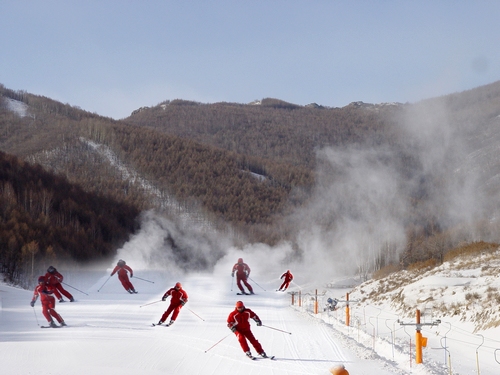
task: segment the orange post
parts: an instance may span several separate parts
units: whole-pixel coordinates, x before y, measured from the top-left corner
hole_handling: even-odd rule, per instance
[[[315,296],[314,309],[314,313],[317,314],[318,314],[318,303],[317,292],[317,288],[315,291]]]
[[[415,325],[416,329],[415,350],[416,348],[415,357],[415,363],[419,364],[423,363],[422,347],[425,347],[427,344],[427,338],[422,336],[421,330],[424,325],[434,326],[440,324],[441,320],[438,319],[431,323],[421,323],[421,317],[420,310],[416,309],[416,323],[406,323],[400,322],[401,326],[411,325]],[[411,349],[410,351],[410,363],[411,361]],[[410,349],[411,347],[411,336],[410,338]],[[451,370],[451,365],[450,368]]]
[[[349,293],[346,293],[346,326],[349,326],[350,324],[350,317],[349,300]]]
[[[293,291],[291,294],[291,305],[294,305],[294,298],[295,294]]]
[[[421,315],[420,314],[420,310],[417,309],[416,312],[416,344],[415,342],[416,348],[416,358],[415,362],[418,364],[422,363],[422,344],[423,340],[422,339],[422,335],[420,327],[420,319]]]
[[[298,303],[300,308],[302,305],[301,295],[301,291],[299,289],[299,293],[298,291],[299,295],[299,297],[298,297],[299,299]]]

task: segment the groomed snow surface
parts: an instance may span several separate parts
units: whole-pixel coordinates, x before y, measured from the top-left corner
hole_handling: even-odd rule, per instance
[[[401,328],[389,310],[351,305],[352,315],[350,328],[345,325],[345,303],[335,312],[322,312],[325,297],[346,295],[344,290],[329,289],[319,297],[319,314],[314,314],[314,295],[303,292],[301,306],[291,306],[291,294],[274,291],[280,286],[279,275],[267,281],[262,275],[251,275],[256,295],[240,296],[229,274],[232,264],[227,264],[210,274],[194,274],[174,277],[165,273],[137,269],[131,280],[139,293],[131,295],[123,289],[116,275],[109,279],[109,270],[73,273],[58,269],[65,277],[66,289],[74,295],[76,302],[57,303],[56,308],[69,326],[57,329],[39,329],[46,323],[41,313],[40,300],[32,309],[29,304],[33,292],[0,284],[0,365],[2,374],[43,375],[50,374],[121,375],[186,374],[329,374],[333,367],[343,363],[351,375],[422,374],[449,374],[447,353],[440,343],[449,326],[443,323],[438,327],[425,327],[424,336],[428,336],[429,344],[424,350],[424,364],[416,365],[414,361],[414,327]],[[245,356],[234,335],[226,326],[226,319],[239,299],[260,316],[265,326],[259,328],[252,321],[252,330],[268,355],[275,355],[278,360],[260,359],[252,362]],[[446,347],[451,351],[453,374],[477,374],[476,350],[482,339],[478,337],[475,343],[470,344],[471,333],[463,341],[451,340]],[[170,303],[161,301],[162,294],[179,280],[190,299],[181,311],[175,324],[170,327],[150,325],[157,322]],[[481,375],[499,374],[500,366],[493,358],[493,349],[489,348],[487,357],[482,348],[480,352]],[[296,283],[289,290],[298,290]],[[397,337],[393,346],[392,334]],[[409,345],[412,341],[411,356]]]

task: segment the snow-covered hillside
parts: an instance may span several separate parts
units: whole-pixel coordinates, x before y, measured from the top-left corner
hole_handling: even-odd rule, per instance
[[[388,293],[384,299],[381,286],[385,281],[371,281],[360,285],[350,295],[351,325],[345,326],[345,296],[351,289],[306,285],[299,288],[302,273],[298,270],[289,292],[301,291],[300,306],[298,293],[294,295],[294,306],[290,294],[274,291],[280,284],[279,275],[260,274],[258,263],[254,265],[251,280],[257,295],[238,296],[229,271],[236,260],[225,256],[216,267],[213,274],[176,274],[136,268],[132,280],[139,293],[131,296],[124,290],[116,277],[108,278],[111,268],[91,271],[60,271],[66,276],[67,288],[78,300],[73,303],[58,303],[56,309],[69,325],[64,329],[39,329],[40,325],[45,324],[39,303],[30,308],[31,292],[0,284],[0,360],[3,374],[217,374],[329,374],[330,368],[343,363],[351,375],[418,374],[448,374],[450,363],[453,374],[476,374],[478,364],[481,374],[497,374],[500,370],[495,354],[500,347],[497,328],[474,333],[474,325],[461,322],[460,315],[453,315],[452,303],[466,299],[466,293],[482,293],[489,280],[490,288],[494,287],[497,276],[483,276],[471,266],[459,276],[451,264],[445,264],[437,271],[408,279],[410,283],[399,288],[409,305],[422,309],[424,324],[442,320],[438,326],[424,325],[422,331],[429,344],[423,351],[424,364],[415,365],[414,352],[415,322],[409,311],[406,317],[395,306],[396,298]],[[248,360],[224,322],[239,298],[263,320],[264,327],[251,327],[267,354],[276,356],[276,361],[264,359],[254,361]],[[177,281],[181,281],[189,296],[189,301],[172,327],[152,327],[167,307],[169,302],[161,302],[161,295]],[[441,289],[448,297],[441,300],[451,308],[437,312],[427,295]],[[338,297],[340,308],[332,312],[322,310],[328,297]],[[317,297],[319,309],[317,315],[313,308]]]
[[[421,314],[421,332],[428,341],[427,347],[423,349],[423,359],[425,367],[430,367],[437,374],[500,374],[500,315],[498,308],[500,297],[500,278],[497,271],[500,266],[500,250],[490,248],[476,254],[458,256],[435,267],[396,272],[385,278],[366,282],[354,288],[349,294],[352,312],[352,328],[342,327],[343,331],[356,338],[357,331],[363,332],[356,341],[373,346],[374,351],[388,359],[396,360],[403,353],[415,355],[416,313],[418,309]],[[345,322],[345,318],[335,312],[335,322]],[[363,333],[368,335],[363,340]]]
[[[7,107],[10,111],[15,112],[18,116],[23,117],[28,115],[28,106],[24,103],[20,101],[8,98],[5,98],[7,106]]]

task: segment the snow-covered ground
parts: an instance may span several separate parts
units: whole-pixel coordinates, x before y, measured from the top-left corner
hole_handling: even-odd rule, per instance
[[[290,294],[275,291],[280,285],[279,275],[271,279],[259,274],[257,264],[251,276],[257,295],[239,296],[228,272],[233,264],[225,257],[212,274],[173,275],[157,271],[135,269],[135,277],[131,279],[139,293],[131,296],[124,290],[116,277],[109,278],[111,267],[107,270],[71,272],[59,269],[65,276],[66,287],[78,300],[73,303],[57,303],[56,309],[67,322],[68,327],[59,329],[39,329],[45,324],[39,300],[33,309],[29,304],[33,292],[0,284],[0,362],[3,374],[257,374],[329,374],[332,367],[343,363],[351,375],[420,374],[500,374],[500,365],[495,358],[496,350],[500,350],[500,341],[495,341],[495,328],[473,335],[473,327],[441,314],[438,326],[424,325],[421,330],[429,343],[423,350],[424,364],[415,365],[414,346],[415,328],[413,319],[401,319],[390,306],[390,302],[374,305],[369,301],[357,302],[360,290],[369,295],[379,285],[373,281],[356,288],[350,303],[351,325],[345,326],[345,303],[341,299],[349,289],[318,288],[318,314],[314,312],[316,288],[301,288],[301,299],[295,294],[293,307]],[[276,361],[261,359],[254,361],[247,359],[226,324],[226,319],[239,298],[260,316],[265,326],[251,328],[267,353],[276,356]],[[170,327],[152,327],[151,323],[158,321],[169,302],[161,302],[162,294],[179,280],[189,295],[189,302],[182,310],[175,324]],[[417,300],[426,290],[437,289],[436,275],[418,279],[418,288],[406,289]],[[340,298],[339,309],[333,312],[322,311],[327,296]],[[441,285],[451,288],[461,283],[456,279],[441,279]],[[421,323],[435,322],[438,318],[425,311]],[[298,284],[293,283],[289,291],[299,291]],[[454,293],[457,300],[464,297],[461,293]],[[300,272],[294,281],[300,282]]]
[[[342,362],[356,374],[370,374],[376,368],[378,374],[391,374],[382,361],[367,358],[359,359],[332,334],[331,326],[289,307],[290,296],[274,290],[279,282],[263,286],[267,291],[262,290],[251,296],[236,296],[235,287],[231,290],[227,273],[219,277],[208,275],[190,275],[180,279],[189,295],[189,302],[182,310],[175,324],[170,327],[152,327],[151,322],[157,322],[168,305],[168,300],[141,307],[142,305],[161,300],[162,294],[177,281],[163,274],[136,270],[136,276],[153,281],[154,285],[136,278],[131,279],[140,293],[133,295],[127,294],[115,276],[107,282],[108,274],[102,273],[90,287],[84,289],[86,280],[73,280],[71,285],[85,292],[89,296],[68,288],[78,300],[73,303],[58,303],[56,309],[67,322],[68,327],[59,329],[39,329],[45,323],[39,301],[33,309],[28,305],[33,293],[4,285],[0,285],[1,307],[0,336],[0,361],[3,374],[244,374],[327,374],[332,367]],[[269,355],[275,355],[279,360],[263,360],[252,361],[246,358],[233,335],[226,326],[226,319],[239,298],[259,315],[266,327],[253,327],[254,333]],[[278,331],[269,327],[287,331],[291,334]],[[220,343],[208,350],[221,339]]]
[[[334,312],[318,314],[325,322],[331,322],[333,327],[352,338],[354,344],[372,348],[373,352],[410,373],[429,374],[500,374],[500,313],[498,309],[500,298],[500,278],[497,271],[500,266],[500,251],[495,248],[479,252],[458,256],[437,266],[419,269],[399,271],[379,280],[373,279],[351,289],[349,295],[351,314],[349,328],[345,324],[345,311],[341,309]],[[427,340],[427,345],[422,351],[423,364],[415,365],[415,344],[417,327]],[[417,308],[421,316],[420,325],[417,325]],[[312,311],[310,305],[307,310]]]

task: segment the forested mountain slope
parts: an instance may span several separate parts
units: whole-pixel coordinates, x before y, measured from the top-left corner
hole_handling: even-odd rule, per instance
[[[167,101],[150,108],[142,108],[135,111],[125,122],[157,129],[166,133],[247,155],[255,155],[271,161],[303,166],[310,169],[314,169],[316,162],[315,150],[327,146],[339,146],[356,143],[376,144],[384,141],[386,136],[386,123],[391,114],[398,111],[402,105],[397,104],[376,106],[355,103],[343,108],[327,108],[319,106],[298,106],[275,99],[263,99],[260,103],[247,105],[231,103],[204,104],[180,100]]]
[[[9,281],[22,285],[26,275],[36,275],[43,271],[43,261],[48,260],[88,262],[107,258],[114,255],[116,248],[126,242],[138,227],[138,219],[139,212],[136,207],[105,197],[83,191],[80,186],[69,183],[65,177],[47,172],[38,165],[31,165],[20,160],[17,157],[0,152],[0,273],[6,276]]]
[[[366,167],[364,182],[362,176],[348,183],[354,192],[357,185],[366,182],[370,173],[388,173],[393,180],[390,187],[383,187],[373,183],[372,190],[393,188],[398,192],[395,201],[405,206],[397,220],[404,223],[408,243],[425,243],[426,238],[452,230],[464,237],[463,226],[476,226],[475,233],[491,233],[495,230],[488,227],[498,208],[500,187],[499,182],[500,162],[497,154],[499,137],[500,109],[500,81],[475,89],[409,104],[390,103],[382,104],[370,104],[355,102],[343,108],[328,108],[315,105],[299,106],[274,99],[266,99],[252,104],[223,103],[205,104],[181,100],[164,101],[153,107],[143,107],[133,112],[126,122],[246,155],[259,155],[263,165],[269,161],[278,161],[287,165],[300,165],[314,172],[316,189],[341,183],[346,174],[349,179],[354,168],[361,172]],[[361,215],[355,207],[372,193],[364,191],[357,198],[355,194],[345,194],[344,203],[338,202],[334,212],[319,220],[322,227],[329,228],[336,217],[352,217],[356,220]],[[427,258],[431,254],[442,258],[441,251],[414,251],[409,245],[404,258]],[[329,199],[341,194],[337,189]]]
[[[345,252],[354,252],[355,247],[375,249],[370,261],[376,268],[396,262],[402,265],[431,258],[442,259],[444,253],[462,241],[497,241],[500,182],[500,160],[497,156],[500,119],[500,81],[476,89],[410,104],[377,104],[353,103],[343,108],[329,108],[313,105],[302,107],[275,99],[267,99],[251,104],[221,103],[205,104],[179,100],[166,101],[150,108],[142,108],[123,121],[117,121],[36,95],[0,87],[0,150],[63,175],[86,191],[113,198],[140,211],[155,209],[172,218],[183,212],[199,215],[214,228],[236,235],[243,242],[262,242],[272,245],[288,240],[303,254],[308,251],[308,242],[298,238],[305,232],[320,232],[326,234],[325,243],[334,243]]]
[[[295,186],[306,191],[313,185],[312,171],[298,166],[288,166],[270,161],[264,165],[259,158],[249,155],[241,155],[170,135],[119,122],[88,113],[77,108],[66,106],[48,99],[4,89],[4,98],[27,104],[27,115],[21,116],[9,109],[5,103],[0,113],[0,125],[2,132],[0,143],[2,150],[41,164],[57,172],[67,175],[70,181],[81,184],[85,190],[108,194],[135,205],[140,209],[157,208],[163,204],[158,196],[167,197],[178,201],[181,206],[200,207],[209,215],[241,226],[265,223],[269,224],[272,216],[280,213],[287,203],[288,195]],[[149,182],[157,191],[153,192],[135,179],[124,178],[122,171],[99,151],[104,146],[108,153],[113,153],[112,159],[124,164],[128,169]]]

